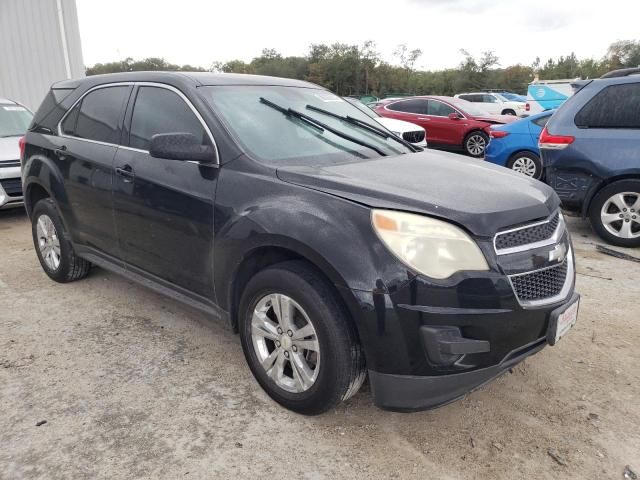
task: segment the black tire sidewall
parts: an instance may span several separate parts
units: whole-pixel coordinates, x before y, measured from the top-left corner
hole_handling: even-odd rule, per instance
[[[640,180],[631,179],[617,181],[606,186],[599,191],[594,197],[589,208],[589,215],[592,227],[599,237],[608,243],[616,246],[632,248],[640,247],[640,238],[632,239],[624,239],[611,234],[605,228],[599,215],[604,204],[609,198],[617,193],[624,192],[637,192],[640,196]]]
[[[464,139],[463,148],[467,155],[476,158],[480,158],[485,155],[487,146],[489,141],[489,137],[482,131],[477,130],[471,132],[466,135]],[[485,141],[484,149],[482,153],[478,155],[472,154],[468,149],[468,142],[471,136],[479,135],[483,137]]]
[[[32,236],[34,245],[38,258],[43,269],[48,276],[55,281],[62,282],[66,281],[72,264],[71,255],[74,255],[73,248],[67,238],[66,231],[63,224],[54,202],[50,199],[43,199],[36,204],[31,215],[32,227]],[[53,270],[47,265],[42,256],[38,242],[37,225],[38,219],[43,215],[47,215],[53,222],[60,245],[60,263],[57,269]]]
[[[242,296],[238,312],[240,337],[244,353],[252,373],[260,385],[274,400],[288,408],[300,413],[311,414],[321,413],[339,402],[348,384],[348,371],[351,365],[351,336],[340,308],[333,299],[327,298],[327,291],[318,291],[317,285],[310,285],[304,276],[295,271],[297,266],[294,262],[288,262],[267,269],[260,272],[250,280]],[[312,387],[301,393],[287,392],[276,385],[259,363],[251,338],[251,317],[256,304],[261,298],[271,293],[279,293],[291,297],[303,308],[311,320],[316,331],[321,353],[318,377]]]
[[[518,158],[526,157],[532,159],[536,165],[536,174],[530,178],[537,179],[535,180],[540,180],[542,177],[543,168],[542,167],[542,162],[539,156],[532,152],[518,152],[511,157],[508,162],[507,165],[508,168],[513,170],[513,165]]]

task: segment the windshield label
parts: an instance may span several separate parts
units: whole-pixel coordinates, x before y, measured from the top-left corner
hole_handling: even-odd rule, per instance
[[[4,106],[3,109],[7,111],[23,111],[27,110],[23,107],[19,106]]]
[[[340,98],[340,97],[329,92],[326,92],[322,93],[318,93],[313,95],[324,102],[344,102],[344,100]]]

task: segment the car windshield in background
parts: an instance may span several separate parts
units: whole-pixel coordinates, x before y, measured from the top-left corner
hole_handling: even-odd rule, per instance
[[[30,111],[20,105],[10,104],[0,104],[0,137],[4,137],[21,136],[25,134],[32,119],[32,115]]]
[[[339,161],[354,157],[366,158],[407,153],[412,151],[391,138],[385,138],[367,127],[336,118],[335,116],[350,117],[379,130],[383,130],[370,116],[341,98],[325,90],[309,88],[274,86],[210,86],[201,88],[206,98],[221,117],[236,139],[250,154],[258,159],[273,162],[307,158],[311,162],[318,163]]]
[[[489,114],[486,110],[474,103],[461,99],[456,98],[451,100],[451,103],[456,107],[463,111],[463,112],[473,116],[485,116]]]

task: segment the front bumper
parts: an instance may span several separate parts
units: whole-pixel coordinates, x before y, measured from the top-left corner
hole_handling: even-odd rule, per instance
[[[0,166],[0,209],[15,207],[23,205],[23,196],[21,182],[21,170],[19,166],[6,167]]]

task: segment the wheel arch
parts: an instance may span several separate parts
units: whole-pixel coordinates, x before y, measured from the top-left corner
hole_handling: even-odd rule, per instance
[[[640,180],[640,171],[632,171],[623,173],[604,179],[601,181],[594,184],[589,190],[582,205],[581,215],[584,219],[589,215],[591,207],[596,196],[602,189],[616,182],[626,180]]]

